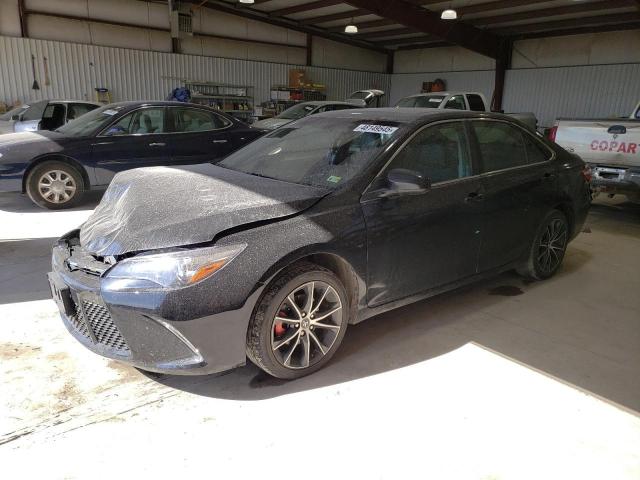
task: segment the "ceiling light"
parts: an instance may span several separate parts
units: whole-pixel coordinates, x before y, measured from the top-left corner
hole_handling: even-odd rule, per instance
[[[355,25],[349,24],[351,25],[347,25],[344,30],[345,33],[353,34],[358,33],[358,27]]]
[[[451,9],[447,9],[443,11],[441,15],[441,19],[446,20],[453,20],[457,19],[457,13],[455,10]]]
[[[254,2],[254,0],[239,0],[239,3],[246,4],[253,4]]]

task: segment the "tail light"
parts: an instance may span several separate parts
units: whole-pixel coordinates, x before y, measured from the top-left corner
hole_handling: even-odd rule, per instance
[[[549,130],[548,137],[551,141],[555,142],[558,128],[556,125]]]
[[[585,165],[581,171],[581,174],[585,181],[585,182],[590,183],[592,179],[592,170],[590,165]]]

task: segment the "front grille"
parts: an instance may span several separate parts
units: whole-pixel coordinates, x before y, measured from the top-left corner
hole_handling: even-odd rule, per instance
[[[74,299],[76,313],[69,316],[69,320],[73,327],[82,335],[94,343],[129,354],[129,348],[113,320],[109,312],[105,306],[90,301]],[[82,301],[82,309],[78,302]]]
[[[128,351],[129,349],[124,339],[113,321],[109,312],[104,306],[88,301],[83,301],[85,317],[89,324],[95,336],[98,343],[114,349]]]
[[[75,314],[69,316],[69,320],[76,330],[86,338],[90,338],[86,323],[81,310],[78,304],[75,304],[75,308],[76,312]]]

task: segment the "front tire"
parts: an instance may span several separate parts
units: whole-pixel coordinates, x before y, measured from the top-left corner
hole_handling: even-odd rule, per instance
[[[26,183],[26,190],[29,197],[35,204],[41,207],[54,210],[70,208],[76,205],[81,199],[84,192],[85,186],[83,178],[76,168],[67,163],[58,161],[46,161],[36,166],[29,174]]]
[[[529,257],[526,264],[518,270],[518,273],[528,278],[536,280],[543,280],[549,278],[555,274],[561,266],[566,250],[569,238],[569,227],[566,216],[558,210],[553,210],[545,216],[537,232],[530,250]]]
[[[280,379],[295,379],[317,371],[327,363],[335,353],[344,338],[349,318],[349,304],[344,286],[335,274],[329,270],[314,264],[303,263],[286,270],[268,287],[253,315],[247,333],[247,355],[252,362],[269,374]]]

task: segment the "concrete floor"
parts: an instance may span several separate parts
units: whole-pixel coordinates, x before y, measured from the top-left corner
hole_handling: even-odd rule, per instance
[[[391,312],[350,328],[339,353],[327,368],[310,377],[287,383],[271,379],[250,365],[218,377],[153,377],[90,353],[69,336],[59,320],[44,277],[49,265],[49,246],[57,236],[83,222],[97,198],[74,211],[47,212],[34,207],[22,196],[0,194],[0,464],[5,478],[109,478],[115,475],[167,478],[196,473],[228,479],[259,475],[263,478],[329,478],[548,479],[640,479],[640,215],[640,208],[617,200],[602,200],[593,206],[585,231],[570,245],[563,270],[548,282],[526,283],[512,273]]]

